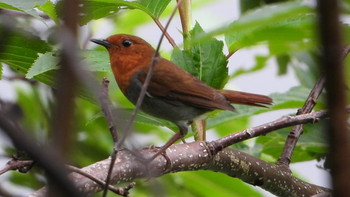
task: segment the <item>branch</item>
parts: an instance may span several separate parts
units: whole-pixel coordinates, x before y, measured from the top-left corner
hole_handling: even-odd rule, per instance
[[[294,149],[303,131],[303,124],[299,124],[301,125],[295,125],[292,129],[287,138],[284,148],[280,157],[277,163],[282,165],[289,166]],[[322,91],[324,87],[325,80],[324,76],[321,76],[314,86],[309,95],[303,107],[299,110],[298,111],[296,115],[305,114],[310,113],[316,104],[316,102]]]
[[[138,158],[132,153],[126,150],[119,151],[112,176],[112,184],[118,184],[134,180],[134,179],[156,177],[169,173],[184,171],[205,170],[210,170],[226,174],[232,177],[238,178],[250,184],[258,186],[275,194],[281,196],[310,196],[321,193],[330,193],[329,189],[310,184],[292,176],[292,174],[279,166],[271,164],[239,151],[231,149],[225,149],[213,157],[210,153],[210,149],[207,143],[198,141],[192,143],[172,145],[166,152],[166,157],[158,157],[147,166]],[[77,173],[72,173],[70,176],[74,181],[79,190],[89,194],[95,193],[102,190],[101,185],[97,184],[93,181]],[[82,170],[92,174],[101,180],[107,172],[110,160],[106,159],[83,168]],[[46,196],[47,192],[46,186],[33,193],[30,197],[39,197]],[[150,157],[154,154],[154,150],[150,149],[144,149],[139,152],[145,157]]]
[[[162,35],[164,31],[164,34],[167,39],[171,45],[175,48],[177,47],[176,43],[175,42],[171,36],[169,35],[167,31],[166,32],[164,26],[160,23],[159,19],[155,18],[153,18],[153,19],[156,24],[160,29],[162,31]]]
[[[258,126],[252,128],[246,129],[240,132],[234,133],[222,138],[212,142],[213,146],[213,152],[214,154],[219,151],[235,143],[239,142],[255,137],[262,135],[265,135],[270,132],[283,128],[290,126],[298,125],[299,124],[314,123],[318,121],[323,118],[327,117],[329,111],[325,110],[314,112],[313,113],[305,114],[294,116],[288,116],[282,117],[274,121]],[[350,111],[350,106],[348,106],[346,110]]]
[[[0,175],[4,174],[6,172],[15,170],[19,170],[21,172],[25,172],[33,166],[34,162],[33,160],[20,160],[12,159],[6,163],[6,166],[2,169],[0,169]]]
[[[330,193],[329,189],[310,184],[293,177],[289,169],[279,165],[274,165],[261,160],[240,151],[224,148],[234,143],[253,137],[266,134],[274,130],[281,128],[299,124],[314,123],[328,116],[328,112],[324,110],[303,115],[284,117],[263,125],[242,131],[212,142],[201,142],[199,141],[190,143],[173,145],[166,150],[166,154],[157,157],[146,166],[143,159],[135,156],[135,154],[127,150],[120,150],[111,177],[111,184],[118,184],[130,181],[139,178],[157,177],[169,173],[182,171],[205,170],[217,171],[242,180],[250,184],[258,186],[279,196],[309,196],[320,193]],[[79,190],[89,194],[101,191],[102,187],[93,181],[79,174],[73,173],[70,176],[74,181]],[[82,170],[91,174],[99,179],[103,179],[107,172],[111,159],[107,159],[83,168]],[[157,149],[146,148],[140,151],[138,155],[142,155],[143,158],[149,158],[153,156]],[[31,196],[46,196],[46,191],[45,187],[35,192]],[[350,106],[346,108],[350,114]]]

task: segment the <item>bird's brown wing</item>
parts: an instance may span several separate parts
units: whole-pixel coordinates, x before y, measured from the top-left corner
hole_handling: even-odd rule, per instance
[[[205,84],[196,78],[173,63],[165,59],[160,58],[155,69],[150,82],[147,92],[152,96],[161,97],[169,102],[182,102],[187,104],[193,106],[209,109],[216,109],[229,110],[234,111],[234,108],[230,104],[228,100],[217,90]],[[148,69],[143,69],[139,74],[139,80],[143,83],[146,77]]]

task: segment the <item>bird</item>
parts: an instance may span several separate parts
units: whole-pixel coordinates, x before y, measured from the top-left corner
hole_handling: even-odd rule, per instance
[[[170,61],[159,56],[157,59],[145,96],[140,107],[142,111],[152,116],[172,122],[180,129],[150,160],[152,160],[160,154],[161,154],[170,146],[178,140],[183,138],[187,134],[189,124],[198,117],[208,112],[215,110],[222,110],[235,111],[235,108],[230,104],[238,104],[254,106],[265,107],[272,104],[272,99],[267,96],[231,90],[226,90],[216,89],[208,85]],[[109,54],[111,68],[118,86],[124,95],[135,105],[139,96],[154,57],[157,52],[150,44],[141,38],[136,36],[125,34],[116,34],[104,39],[91,39],[91,41],[106,48]]]

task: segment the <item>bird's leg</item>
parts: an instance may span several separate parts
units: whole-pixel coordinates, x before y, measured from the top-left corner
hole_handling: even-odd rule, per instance
[[[168,148],[178,140],[183,138],[187,133],[188,129],[187,130],[187,125],[179,124],[178,126],[180,130],[164,145],[149,159],[148,158],[148,162],[150,162],[154,160],[155,158],[161,154],[163,154],[166,150]]]
[[[181,134],[179,133],[181,132],[177,132],[168,142],[164,145],[149,159],[147,159],[149,163],[150,162],[153,161],[155,158],[161,154],[163,154],[166,150],[166,149],[176,142],[178,140],[182,138]]]

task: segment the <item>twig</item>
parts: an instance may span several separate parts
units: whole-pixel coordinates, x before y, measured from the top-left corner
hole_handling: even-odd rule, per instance
[[[182,5],[180,6],[179,6],[178,10],[179,12],[181,23],[184,36],[189,32],[187,24],[187,21],[185,13]],[[175,0],[178,2],[179,2],[179,0]]]
[[[297,125],[292,128],[292,129],[287,138],[284,148],[280,157],[278,160],[278,164],[280,164],[288,166],[290,163],[293,152],[297,142],[303,131],[303,125]],[[305,114],[311,112],[316,103],[316,102],[324,87],[325,81],[325,77],[321,76],[314,86],[302,108],[298,111],[296,115]],[[350,50],[350,45],[343,47],[342,59],[346,59],[344,58],[349,54]]]
[[[229,52],[229,54],[227,55],[226,56],[227,61],[231,56],[237,52],[237,50],[236,50]]]
[[[24,171],[26,171],[21,169],[29,168],[33,165],[34,161],[32,160],[19,160],[13,159],[7,162],[5,167],[4,168],[0,170],[0,175],[6,172],[14,170]]]
[[[114,126],[113,116],[110,107],[110,103],[108,93],[108,89],[109,81],[107,78],[103,78],[102,83],[102,85],[101,94],[99,98],[102,110],[107,120],[109,128],[114,144],[116,144],[118,141],[118,136],[115,125]]]
[[[77,173],[90,179],[102,186],[105,186],[106,184],[104,181],[89,173],[88,173],[81,169],[74,166],[68,165],[67,164],[67,168],[71,171]],[[109,190],[119,195],[127,197],[129,193],[129,190],[133,188],[136,184],[135,182],[131,182],[129,185],[123,188],[121,187],[117,188],[109,184],[108,187]]]
[[[219,151],[235,143],[248,139],[269,133],[278,129],[284,128],[290,126],[298,125],[299,124],[314,123],[327,116],[329,111],[323,110],[321,111],[313,112],[308,114],[304,114],[295,116],[288,116],[282,117],[274,121],[258,126],[251,128],[235,133],[234,133],[210,143],[213,148],[212,152],[215,154]],[[350,113],[350,106],[348,106],[347,109]]]
[[[113,147],[113,151],[111,155],[111,161],[107,175],[105,184],[105,189],[103,193],[103,197],[107,195],[107,189],[109,189],[110,176],[111,176],[113,168],[117,155],[118,149],[117,144],[118,146],[118,136],[115,125],[114,126],[113,116],[111,110],[109,106],[110,102],[109,103],[108,88],[109,81],[107,78],[103,78],[102,84],[102,88],[100,98],[101,107],[107,120],[109,126],[109,130],[111,134],[113,141],[114,146]]]
[[[280,164],[284,165],[289,166],[293,152],[298,140],[301,135],[303,131],[303,124],[301,124],[293,127],[286,140],[284,148],[279,159],[277,163]],[[322,92],[322,91],[324,87],[325,79],[323,75],[322,77],[320,77],[311,91],[303,107],[299,110],[298,111],[296,115],[305,114],[310,113],[315,105],[318,98]]]
[[[158,18],[153,18],[153,19],[156,24],[160,29],[162,31],[162,35],[163,37],[163,33],[171,45],[175,48],[177,47],[177,46],[175,42],[171,36],[167,33],[166,28],[164,28],[162,24],[160,22]]]

